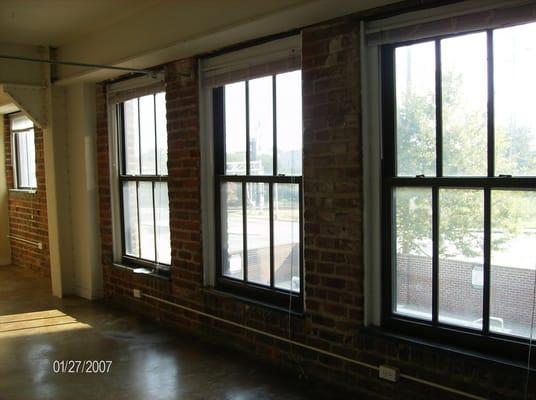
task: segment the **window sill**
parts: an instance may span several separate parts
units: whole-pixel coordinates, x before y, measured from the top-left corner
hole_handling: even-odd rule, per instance
[[[11,188],[13,189],[8,189],[9,194],[10,193],[17,194],[23,194],[34,195],[37,193],[37,189],[23,189]]]
[[[167,281],[171,281],[171,270],[163,270],[161,269],[157,271],[155,270],[151,270],[147,268],[134,267],[125,265],[120,263],[112,263],[112,267],[124,270],[128,270],[132,273],[155,278]]]
[[[410,345],[420,348],[448,354],[452,355],[453,353],[470,359],[494,364],[500,367],[506,366],[521,369],[527,371],[527,363],[521,361],[513,360],[468,349],[463,347],[450,345],[427,339],[423,339],[394,332],[387,329],[373,326],[362,328],[361,333],[368,336],[372,337],[385,339],[394,343]],[[532,365],[531,371],[536,373],[536,365]]]
[[[303,317],[306,315],[304,311],[290,310],[286,308],[269,303],[252,299],[247,297],[241,296],[231,292],[216,288],[212,287],[206,287],[201,290],[208,294],[214,295],[234,300],[239,302],[273,311],[281,313],[290,314],[296,317]]]

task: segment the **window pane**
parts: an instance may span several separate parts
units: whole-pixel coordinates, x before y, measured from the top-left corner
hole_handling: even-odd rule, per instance
[[[396,240],[396,285],[394,293],[395,299],[394,304],[396,313],[418,318],[431,320],[432,302],[432,190],[416,188],[397,188],[394,193],[395,213],[395,223],[394,228]]]
[[[269,204],[269,185],[266,183],[247,183],[247,253],[248,281],[268,285],[270,284],[270,227]]]
[[[448,176],[487,176],[487,34],[483,32],[441,40],[442,95],[443,129],[443,175]]]
[[[472,328],[481,329],[482,323],[483,287],[473,280],[473,273],[483,271],[483,251],[484,211],[483,207],[484,197],[482,190],[447,189],[440,189],[439,195],[439,321],[450,324]]]
[[[396,127],[397,176],[414,176],[423,174],[427,176],[435,176],[435,148],[436,144],[435,137],[436,132],[435,105],[435,46],[433,41],[409,46],[398,47],[395,54],[396,66]]]
[[[137,175],[140,173],[139,164],[139,148],[138,119],[138,99],[134,99],[124,102],[124,142],[125,164],[125,173],[128,175]]]
[[[302,123],[302,101],[301,70],[280,74],[276,76],[276,102],[277,124],[277,173],[280,174],[302,176],[302,138],[303,134]]]
[[[168,148],[167,131],[166,108],[165,93],[163,92],[155,95],[156,107],[156,120],[157,142],[157,157],[158,175],[168,175],[167,166]]]
[[[36,175],[36,164],[35,141],[35,137],[34,130],[32,129],[26,133],[27,139],[27,159],[28,181],[28,187],[37,188]]]
[[[242,183],[227,182],[221,184],[221,223],[222,239],[221,243],[222,249],[222,271],[223,275],[239,279],[243,279],[243,216],[242,193]]]
[[[136,182],[125,182],[123,185],[123,205],[125,253],[130,256],[139,257],[139,245],[138,222],[138,216],[137,195]]]
[[[169,223],[169,211],[168,188],[167,182],[155,182],[155,212],[156,226],[157,258],[157,262],[170,265],[171,263],[170,228]]]
[[[155,261],[154,225],[153,204],[153,197],[152,182],[139,182],[138,185],[139,213],[140,235],[140,257],[148,260]]]
[[[225,173],[229,175],[246,175],[246,107],[245,82],[239,82],[237,83],[225,85],[225,140],[226,162]]]
[[[23,131],[13,133],[13,140],[16,148],[15,163],[17,171],[17,187],[26,188],[36,188],[36,167],[35,152],[34,129]]]
[[[154,95],[139,97],[140,117],[140,129],[141,151],[141,164],[142,174],[151,175],[156,174],[155,124],[155,118]]]
[[[27,135],[22,132],[15,134],[16,147],[17,153],[16,165],[18,173],[17,180],[18,187],[28,187],[29,185],[28,169],[27,168],[28,164],[27,141]]]
[[[13,118],[11,124],[11,129],[14,130],[23,130],[33,128],[33,123],[28,117],[24,116],[18,116],[20,117]]]
[[[534,39],[536,35],[536,23],[494,30],[494,70],[495,92],[495,151],[496,157],[495,174],[530,176],[536,175],[536,116],[533,98],[536,91],[536,43]]]
[[[300,231],[299,220],[300,216],[299,205],[299,186],[296,184],[274,184],[273,189],[274,206],[273,204],[274,220],[274,283],[276,287],[293,291],[300,292]]]
[[[249,80],[249,124],[250,146],[250,175],[273,175],[273,85],[271,76]]]
[[[490,330],[497,332],[516,336],[529,337],[530,333],[532,318],[535,306],[534,291],[536,264],[536,258],[534,254],[536,239],[536,191],[516,191],[496,190],[492,192],[491,208],[491,265],[490,288]],[[533,330],[533,338],[536,338],[536,325]]]

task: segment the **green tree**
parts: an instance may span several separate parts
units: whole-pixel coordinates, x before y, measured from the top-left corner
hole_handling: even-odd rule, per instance
[[[443,76],[442,87],[443,110],[446,116],[443,122],[443,171],[448,176],[487,175],[487,115],[485,110],[465,108],[462,112],[457,112],[464,103],[461,75],[451,74]],[[397,168],[399,176],[414,176],[418,175],[435,176],[436,148],[435,109],[435,93],[417,93],[408,89],[402,98],[397,99]],[[466,257],[474,257],[483,253],[483,189],[442,189],[439,194],[440,256],[445,257],[460,254]],[[406,254],[431,256],[432,218],[432,188],[398,188],[395,194],[397,251]],[[519,192],[511,192],[511,202],[502,200],[493,202],[492,221],[494,227],[501,227],[502,235],[494,237],[493,246],[499,248],[520,230],[522,216],[527,214],[525,209],[530,208],[531,197]],[[506,169],[521,165],[524,171],[536,171],[536,157],[531,157],[527,151],[530,146],[530,135],[527,129],[519,128],[507,137],[500,126],[496,134],[498,146],[502,146],[507,162]]]

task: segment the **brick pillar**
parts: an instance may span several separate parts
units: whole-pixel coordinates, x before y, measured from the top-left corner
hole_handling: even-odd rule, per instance
[[[359,25],[343,19],[335,23],[310,28],[303,31],[302,41],[303,112],[304,134],[303,143],[304,215],[305,291],[307,308],[313,317],[313,330],[326,339],[332,341],[347,340],[363,322],[362,195],[362,167],[360,110]]]
[[[96,125],[97,133],[97,161],[99,196],[100,228],[101,244],[101,256],[103,266],[110,266],[113,261],[113,247],[111,190],[110,185],[109,140],[107,110],[106,88],[104,84],[97,85],[96,102],[96,115],[97,121]]]
[[[191,58],[166,65],[166,94],[168,145],[168,184],[170,211],[170,220],[172,259],[173,289],[174,293],[191,301],[199,295],[198,290],[203,284],[201,229],[200,161],[199,116],[199,108],[197,70],[197,59]],[[186,73],[192,76],[182,76]]]

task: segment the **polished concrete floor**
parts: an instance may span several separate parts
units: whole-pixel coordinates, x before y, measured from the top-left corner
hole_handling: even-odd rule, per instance
[[[231,400],[264,399],[299,400],[320,398],[313,390],[295,381],[294,376],[285,376],[235,354],[180,335],[127,312],[98,302],[92,302],[77,298],[56,299],[50,293],[50,282],[28,272],[12,267],[0,267],[0,400],[93,399],[106,400],[227,399]],[[58,363],[69,360],[103,360],[112,362],[109,372],[100,374],[88,373],[55,373],[53,368],[79,367]]]

